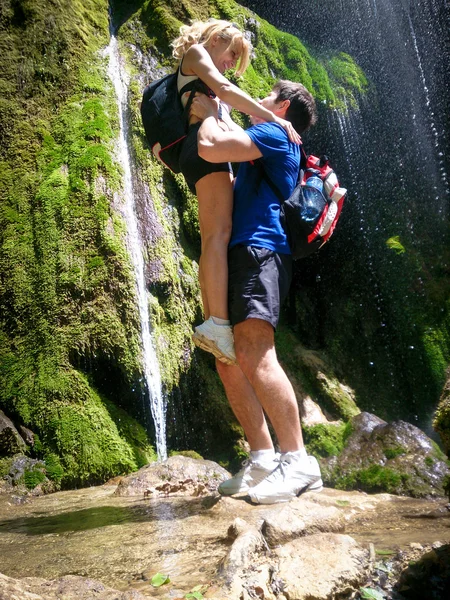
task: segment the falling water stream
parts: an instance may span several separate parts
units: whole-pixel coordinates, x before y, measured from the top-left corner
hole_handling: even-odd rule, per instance
[[[127,144],[127,130],[126,107],[128,80],[125,70],[122,66],[116,37],[112,31],[110,41],[105,53],[109,60],[108,74],[113,84],[117,96],[120,127],[118,154],[119,161],[123,171],[123,187],[124,201],[120,208],[127,225],[127,242],[134,267],[141,328],[144,373],[150,400],[150,405],[155,427],[157,455],[160,460],[167,459],[165,412],[166,414],[166,402],[162,392],[161,380],[158,362],[151,335],[148,305],[149,299],[149,294],[146,288],[144,273],[144,261],[142,253],[142,244],[136,216],[130,164],[130,157]]]

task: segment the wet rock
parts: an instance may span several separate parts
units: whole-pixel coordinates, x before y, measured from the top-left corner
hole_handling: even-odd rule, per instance
[[[33,459],[22,454],[19,454],[8,459],[7,471],[3,477],[3,484],[0,489],[0,493],[14,493],[39,495],[55,491],[55,484],[47,478],[45,472],[45,464],[42,460]]]
[[[326,482],[342,489],[359,489],[369,492],[385,491],[390,493],[409,495],[415,497],[444,496],[443,480],[448,471],[444,455],[426,434],[412,424],[401,421],[387,423],[368,413],[362,413],[352,419],[353,433],[349,436],[346,446],[340,456],[325,462]]]
[[[15,427],[12,421],[0,409],[0,457],[11,456],[18,453],[24,452],[26,448],[26,444]]]
[[[237,535],[227,555],[224,559],[219,569],[219,574],[224,577],[227,583],[231,582],[239,570],[247,568],[257,552],[265,549],[265,543],[260,531],[248,524],[243,519],[238,519],[232,524],[232,529]]]
[[[299,405],[301,420],[303,425],[309,426],[321,423],[328,424],[329,421],[318,404],[312,400],[310,396],[306,396],[299,401]]]
[[[425,554],[416,562],[412,562],[401,574],[398,583],[395,587],[397,591],[401,593],[402,597],[411,600],[441,600],[445,598],[450,598],[450,543],[433,549]]]
[[[230,477],[229,473],[213,461],[195,459],[183,456],[177,455],[162,462],[147,465],[131,475],[122,478],[115,492],[119,496],[133,496],[154,497],[167,496],[173,494],[189,496],[200,496],[210,494],[216,491],[219,484]]]
[[[327,533],[313,535],[289,542],[265,555],[260,554],[248,567],[236,572],[233,580],[229,582],[228,587],[224,586],[223,596],[234,600],[239,599],[263,598],[269,600],[281,597],[293,600],[325,600],[338,597],[349,597],[366,580],[369,569],[369,552],[360,547],[355,540],[347,535]]]
[[[289,582],[289,598],[300,600],[325,600],[346,594],[350,595],[366,579],[369,566],[369,552],[360,547],[354,539],[347,535],[326,533],[315,535],[293,541],[276,550],[279,562],[277,575],[279,579]]]
[[[320,398],[322,407],[334,418],[340,418],[347,420],[361,412],[356,403],[355,392],[347,386],[341,383],[329,365],[318,352],[302,348],[297,351],[299,358],[299,365],[304,375],[313,387],[318,398]]]
[[[101,582],[78,576],[66,576],[59,579],[49,580],[34,578],[13,579],[0,573],[0,598],[11,600],[62,600],[116,600],[147,600],[152,597],[133,591],[119,592],[103,585]]]
[[[336,507],[330,506],[321,506],[315,503],[301,499],[297,499],[273,511],[265,517],[262,526],[262,534],[270,547],[274,547],[300,537],[322,532],[343,532],[345,528],[345,518],[343,512]]]
[[[35,437],[33,432],[29,429],[22,425],[20,425],[19,428],[21,436],[28,446],[34,446],[35,441]]]
[[[448,457],[450,457],[450,366],[447,372],[447,378],[443,389],[438,407],[434,418],[433,425],[436,431],[440,434],[444,449]]]

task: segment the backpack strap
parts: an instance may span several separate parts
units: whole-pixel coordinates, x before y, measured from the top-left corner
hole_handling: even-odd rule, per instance
[[[190,91],[189,97],[185,107],[183,111],[183,117],[187,122],[189,119],[189,111],[194,98],[196,92],[202,93],[210,97],[213,93],[207,85],[201,80],[198,77],[196,80],[189,82],[183,86],[179,92],[178,91],[180,99],[182,95]],[[177,75],[180,68],[178,66]]]
[[[272,191],[277,197],[281,204],[286,200],[276,184],[272,180],[268,175],[263,165],[261,157],[253,162],[254,165],[258,170],[261,180],[264,180],[269,186]],[[307,157],[302,144],[300,147],[301,156],[299,173],[297,177],[296,184],[302,179],[302,172],[306,165]]]

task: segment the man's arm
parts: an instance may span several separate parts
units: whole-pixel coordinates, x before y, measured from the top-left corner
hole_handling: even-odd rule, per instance
[[[243,162],[257,159],[262,156],[261,152],[244,131],[231,131],[225,132],[219,127],[217,119],[217,103],[203,95],[197,95],[192,104],[191,113],[204,120],[198,132],[198,152],[200,157],[212,163],[229,162]]]

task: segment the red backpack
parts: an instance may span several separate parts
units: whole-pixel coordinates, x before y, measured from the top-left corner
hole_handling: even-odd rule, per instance
[[[304,258],[324,245],[333,233],[340,215],[347,192],[345,188],[340,187],[336,175],[330,165],[326,156],[317,157],[313,155],[306,156],[302,146],[300,170],[296,187],[289,198],[285,199],[276,185],[268,176],[259,160],[255,161],[263,177],[280,201],[280,219],[287,236],[289,244],[294,260]]]

